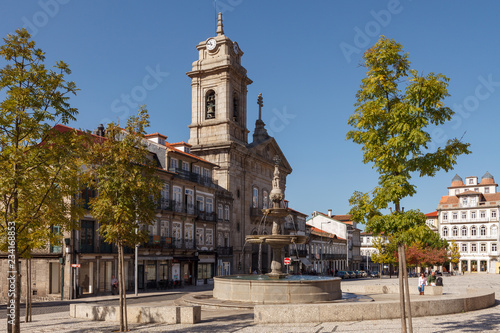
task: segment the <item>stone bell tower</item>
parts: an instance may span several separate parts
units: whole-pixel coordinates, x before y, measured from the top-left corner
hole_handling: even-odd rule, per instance
[[[247,113],[246,106],[247,86],[253,82],[248,78],[246,69],[241,66],[241,58],[243,54],[237,43],[230,40],[224,33],[221,13],[219,12],[216,36],[199,43],[196,47],[199,52],[199,59],[193,63],[191,71],[186,74],[192,79],[192,122],[189,126],[190,130],[189,144],[193,145],[194,149],[197,147],[231,143],[236,142],[244,145],[248,144]]]

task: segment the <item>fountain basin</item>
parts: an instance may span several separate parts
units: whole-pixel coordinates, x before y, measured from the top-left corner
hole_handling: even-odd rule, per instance
[[[341,279],[334,277],[308,276],[295,275],[289,276],[279,280],[270,278],[265,275],[231,275],[233,276],[214,277],[214,282],[213,297],[220,300],[247,302],[258,304],[290,304],[324,302],[336,300],[342,298],[342,292],[340,287]]]
[[[246,243],[253,244],[267,244],[271,246],[280,247],[280,248],[289,245],[293,243],[298,244],[303,244],[307,242],[308,237],[301,235],[247,235],[245,238]]]

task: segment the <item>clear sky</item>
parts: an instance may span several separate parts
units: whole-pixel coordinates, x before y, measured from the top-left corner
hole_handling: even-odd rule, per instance
[[[252,132],[258,111],[257,96],[262,92],[264,100],[263,117],[269,131],[276,139],[293,168],[293,173],[288,177],[286,196],[293,208],[309,215],[315,210],[326,212],[331,208],[335,214],[345,214],[349,210],[348,199],[355,190],[368,191],[376,186],[378,176],[371,166],[363,164],[360,147],[344,139],[348,130],[347,119],[354,112],[355,94],[366,71],[359,65],[363,52],[377,41],[380,33],[403,44],[415,69],[422,73],[441,72],[450,78],[448,105],[457,111],[454,121],[447,125],[430,129],[435,147],[451,137],[461,137],[471,144],[472,155],[460,157],[454,171],[438,173],[435,178],[413,179],[419,193],[403,202],[405,209],[419,209],[425,213],[435,210],[441,196],[445,195],[454,175],[480,177],[487,171],[500,179],[498,129],[500,98],[500,1],[347,1],[304,1],[218,0],[218,11],[223,12],[225,34],[238,44],[245,54],[241,61],[254,83],[248,87],[248,127]],[[0,36],[4,37],[24,25],[47,55],[47,65],[63,59],[73,71],[70,77],[81,90],[70,102],[79,109],[78,120],[69,126],[92,130],[100,123],[125,119],[137,110],[134,104],[146,104],[151,117],[150,131],[165,134],[170,142],[188,141],[191,116],[191,81],[185,74],[197,58],[196,44],[215,35],[215,12],[213,0],[155,1],[99,1],[53,0],[25,1],[1,0],[0,5]]]

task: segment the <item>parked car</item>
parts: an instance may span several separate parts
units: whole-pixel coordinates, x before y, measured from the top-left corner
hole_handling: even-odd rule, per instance
[[[380,277],[380,275],[378,271],[371,271],[370,273],[370,277],[374,278],[376,277]]]
[[[365,271],[363,270],[359,270],[361,271],[357,271],[360,273],[360,277],[367,277],[368,275],[369,274]]]
[[[356,273],[353,271],[347,271],[347,272],[350,276],[352,278],[356,278]]]
[[[336,273],[336,277],[339,277],[343,279],[347,279],[351,277],[350,276],[346,271],[339,271]]]

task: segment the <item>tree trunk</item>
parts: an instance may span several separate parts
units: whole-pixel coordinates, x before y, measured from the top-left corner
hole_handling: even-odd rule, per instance
[[[120,316],[120,332],[124,332],[125,327],[124,326],[124,312],[123,303],[122,282],[122,276],[121,263],[122,247],[121,243],[118,243],[118,271],[119,291],[119,296]]]
[[[404,290],[402,264],[402,258],[404,255],[404,251],[402,251],[402,245],[398,243],[398,251],[399,263],[398,267],[399,271],[399,281],[400,303],[400,310],[401,324],[401,328],[403,333],[407,333],[406,319],[405,312],[405,299]]]
[[[404,279],[406,298],[406,310],[407,314],[408,322],[409,333],[413,333],[412,321],[411,304],[410,293],[409,289],[408,276],[408,272],[406,264],[406,263],[405,249],[403,245],[402,249],[403,269],[404,274]]]
[[[126,291],[125,279],[124,262],[124,251],[123,246],[122,244],[121,257],[121,277],[122,275],[121,288],[123,301],[124,313],[124,319],[125,331],[128,331],[128,321],[127,312]]]

